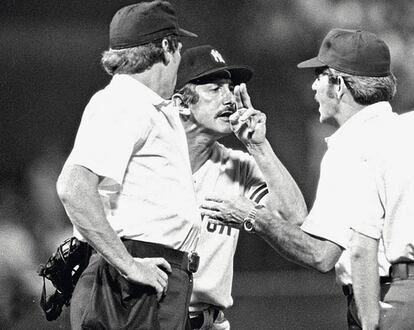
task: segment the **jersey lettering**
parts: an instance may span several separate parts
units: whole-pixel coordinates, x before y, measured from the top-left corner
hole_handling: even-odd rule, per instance
[[[212,233],[218,231],[219,234],[224,234],[225,229],[226,227],[227,229],[225,233],[226,234],[229,236],[231,236],[231,230],[232,228],[223,224],[218,224],[218,225],[209,221],[207,223],[207,231]]]

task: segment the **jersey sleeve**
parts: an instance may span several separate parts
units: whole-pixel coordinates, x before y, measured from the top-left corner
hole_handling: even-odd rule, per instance
[[[134,149],[142,146],[147,137],[151,126],[149,117],[144,110],[132,106],[125,103],[118,104],[103,94],[103,92],[98,92],[91,100],[86,108],[78,130],[73,149],[66,163],[84,166],[93,172],[98,175],[114,181],[117,184],[122,184],[123,178],[130,158]]]
[[[268,191],[267,185],[261,172],[258,166],[252,156],[248,156],[245,161],[246,169],[245,196],[256,203],[264,204]]]

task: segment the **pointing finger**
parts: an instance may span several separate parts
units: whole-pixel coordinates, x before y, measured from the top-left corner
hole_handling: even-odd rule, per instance
[[[240,87],[240,85],[236,85],[233,92],[235,97],[236,107],[238,109],[240,109],[244,107],[242,100],[241,92]]]
[[[241,101],[245,108],[252,108],[251,98],[250,97],[248,93],[246,84],[245,83],[241,83],[243,84],[240,84],[240,95]]]

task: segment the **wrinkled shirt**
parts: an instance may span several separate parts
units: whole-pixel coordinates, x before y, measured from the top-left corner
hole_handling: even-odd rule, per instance
[[[337,282],[344,285],[352,283],[351,276],[350,244],[352,224],[375,220],[380,222],[384,211],[380,208],[373,193],[376,189],[375,182],[366,176],[366,157],[375,138],[388,123],[394,121],[398,115],[392,112],[389,102],[378,102],[364,108],[350,118],[330,137],[326,139],[328,148],[321,162],[320,176],[315,201],[313,206],[301,228],[308,233],[331,241],[342,247],[344,250],[335,267],[337,278]],[[380,276],[388,276],[389,264],[384,255],[384,248],[381,241],[378,258]]]
[[[129,75],[115,75],[108,86],[94,95],[85,109],[72,151],[67,162],[85,167],[105,179],[99,184],[99,192],[109,221],[113,229],[123,237],[162,244],[173,248],[187,251],[192,249],[200,230],[201,218],[196,201],[185,133],[178,114],[169,103],[153,91]]]

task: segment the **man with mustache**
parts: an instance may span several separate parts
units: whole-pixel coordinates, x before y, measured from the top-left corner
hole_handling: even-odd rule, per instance
[[[236,106],[243,108],[241,92],[245,98],[247,94],[245,83],[252,77],[252,72],[248,67],[228,65],[219,50],[207,45],[192,48],[183,53],[178,72],[176,92],[173,97],[174,106],[178,109],[187,137],[189,153],[197,199],[199,204],[215,196],[225,196],[237,201],[241,195],[258,205],[264,205],[273,210],[275,201],[284,205],[286,209],[292,208],[290,219],[294,223],[305,214],[306,208],[304,201],[296,184],[282,164],[273,158],[263,160],[260,154],[255,151],[255,144],[261,142],[267,146],[267,152],[274,154],[265,136],[266,115],[253,109],[242,111],[236,135],[246,146],[251,155],[241,151],[228,148],[216,141],[232,133],[231,117],[236,115]],[[201,233],[196,250],[200,256],[200,264],[198,272],[194,274],[194,283],[190,306],[190,321],[192,329],[209,329],[220,330],[229,329],[230,325],[222,311],[233,304],[231,292],[233,273],[233,259],[240,230],[221,224],[214,224],[206,214],[203,218]],[[263,176],[255,159],[267,165],[272,173],[272,177]],[[277,192],[279,184],[284,181],[288,181],[286,194],[279,198]],[[254,127],[254,132],[248,130]]]

